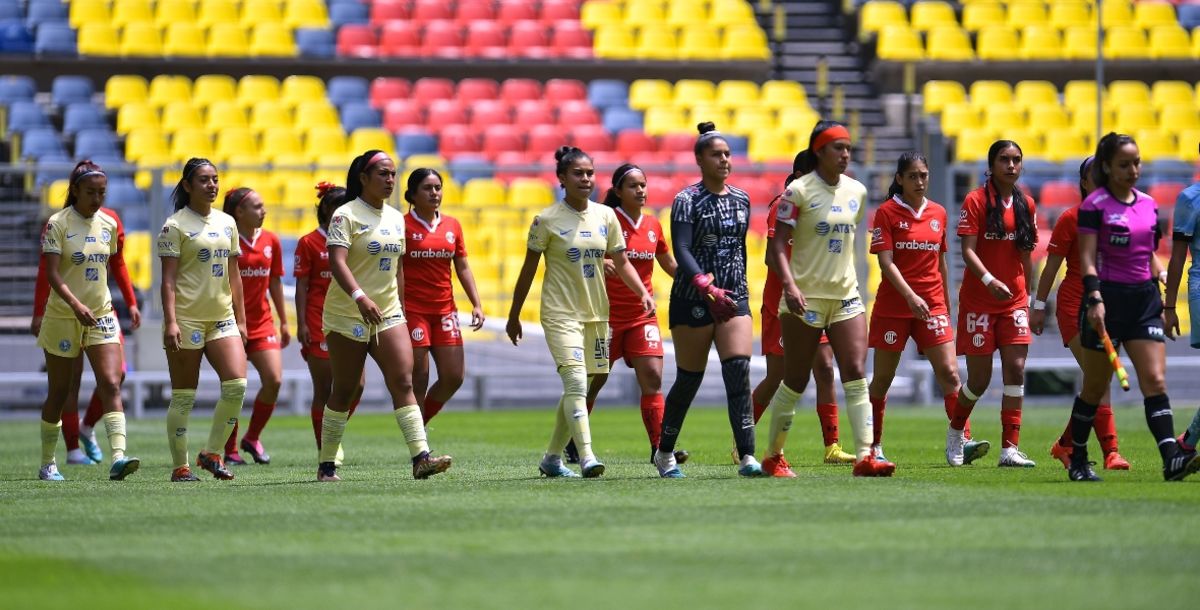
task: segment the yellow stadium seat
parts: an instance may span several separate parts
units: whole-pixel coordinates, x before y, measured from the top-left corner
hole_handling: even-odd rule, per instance
[[[1143,0],[1135,3],[1133,13],[1135,25],[1149,29],[1155,26],[1164,25],[1170,25],[1179,26],[1174,6],[1170,2],[1160,1]],[[1104,0],[1106,5],[1108,0]]]
[[[716,88],[714,102],[719,105],[728,108],[736,108],[758,105],[760,96],[760,90],[759,85],[751,81],[735,80],[726,80],[718,83]]]
[[[1034,80],[1018,81],[1014,88],[1014,102],[1021,107],[1028,108],[1034,105],[1047,104],[1058,105],[1058,91],[1054,84],[1048,81]]]
[[[943,107],[941,115],[941,128],[943,133],[949,136],[956,136],[964,130],[977,129],[982,127],[980,112],[969,103],[950,103]]]
[[[158,107],[162,107],[173,102],[190,102],[192,94],[192,84],[190,79],[180,75],[160,74],[152,79],[149,85],[147,101]]]
[[[877,55],[881,60],[896,61],[918,61],[924,59],[925,55],[919,34],[904,25],[889,25],[879,31],[877,42]]]
[[[239,15],[238,0],[200,0],[198,6],[197,21],[202,25],[211,27],[217,24],[237,24],[240,19]]]
[[[463,186],[461,194],[463,205],[471,207],[481,207],[488,208],[504,204],[508,201],[505,184],[497,180],[484,178],[476,178],[468,180]]]
[[[219,163],[242,157],[252,157],[257,158],[260,154],[257,137],[254,131],[244,126],[228,127],[214,129],[210,127],[216,134],[214,146],[214,161]]]
[[[594,52],[597,57],[612,59],[634,59],[637,45],[634,34],[631,30],[623,25],[605,25],[598,28],[594,34]]]
[[[328,28],[330,24],[325,0],[285,0],[284,7],[283,22],[291,28]]]
[[[923,110],[926,114],[940,113],[947,103],[960,103],[966,101],[966,94],[963,86],[959,81],[937,80],[926,81],[922,88]]]
[[[508,185],[507,202],[508,207],[529,208],[539,208],[553,204],[556,199],[554,190],[548,183],[541,179],[535,178],[516,178]]]
[[[242,0],[242,8],[240,17],[242,25],[246,27],[253,27],[267,23],[281,23],[283,18],[279,0]]]
[[[152,127],[129,130],[125,135],[125,156],[127,160],[136,163],[147,157],[162,157],[169,154],[169,148],[167,139],[164,133]]]
[[[241,58],[249,56],[249,41],[246,30],[239,24],[235,22],[221,22],[209,26],[209,33],[207,45],[207,56],[212,57],[224,57]]]
[[[1013,92],[1011,87],[1006,81],[992,80],[979,80],[972,83],[969,88],[969,101],[976,110],[982,110],[989,105],[1010,105],[1013,100]]]
[[[185,23],[190,23],[198,25],[202,27],[207,24],[202,24],[197,22],[197,16],[193,2],[185,1],[170,1],[160,0],[155,3],[154,20],[161,26],[165,27],[172,24]]]
[[[346,155],[346,135],[340,126],[319,126],[308,129],[304,141],[304,152],[307,156],[315,161],[324,155]]]
[[[623,15],[623,22],[630,26],[647,26],[663,22],[666,18],[663,3],[658,0],[626,0]]]
[[[696,104],[712,103],[716,98],[715,86],[711,81],[694,79],[682,79],[675,83],[672,98],[675,105],[683,107]]]
[[[1149,57],[1149,49],[1144,31],[1138,26],[1118,25],[1107,29],[1104,41],[1103,49],[1106,58],[1119,59],[1143,59]]]
[[[1044,156],[1045,152],[1045,142],[1042,135],[1042,131],[1031,126],[1021,129],[1007,129],[996,133],[997,137],[1011,140],[1017,142],[1020,146],[1023,152],[1024,158],[1039,158]]]
[[[245,109],[233,99],[226,99],[213,102],[207,109],[205,124],[207,128],[214,131],[227,128],[243,128],[248,127],[247,114]]]
[[[987,60],[1010,61],[1013,57],[1013,50],[1019,48],[1019,40],[1016,32],[1012,27],[1001,25],[983,27],[977,34],[977,53],[980,59]]]
[[[376,149],[386,152],[391,158],[396,159],[395,144],[392,134],[383,128],[360,128],[352,131],[347,147],[350,152]]]
[[[964,5],[962,19],[963,27],[971,32],[977,32],[985,27],[1006,23],[1006,15],[1004,5],[997,3],[973,3]]]
[[[340,127],[341,123],[337,110],[327,99],[319,98],[314,100],[300,103],[295,107],[294,124],[307,128],[322,126],[333,126]]]
[[[260,146],[261,154],[269,159],[274,160],[282,156],[297,154],[303,150],[303,143],[299,133],[296,129],[288,127],[272,127],[262,131]]]
[[[461,205],[462,199],[461,188],[455,180],[444,175],[443,180],[442,200],[443,206],[454,207]],[[474,217],[459,217],[463,224],[464,228],[470,233],[474,234]]]
[[[733,133],[740,134],[749,134],[777,128],[775,112],[769,108],[758,106],[733,107],[733,119],[729,130]],[[718,127],[723,123],[717,122]]]
[[[664,101],[673,99],[673,92],[672,85],[665,80],[653,79],[641,79],[633,82],[630,87],[629,96],[630,107],[636,110],[646,110],[652,106],[661,105]]]
[[[1047,25],[1029,25],[1022,30],[1019,57],[1026,60],[1057,60],[1062,59],[1063,55],[1061,40],[1058,28]]]
[[[1135,136],[1143,162],[1153,162],[1160,159],[1176,158],[1177,143],[1173,134],[1169,131],[1153,129],[1137,130]]]
[[[1200,59],[1200,28],[1194,28],[1192,34],[1192,56],[1196,58]]]
[[[444,158],[436,154],[418,154],[411,155],[404,160],[405,180],[397,183],[405,183],[409,172],[421,167],[435,169],[441,173],[444,179],[448,179],[447,162]],[[361,148],[348,147],[348,156],[351,157],[362,153],[370,148]],[[347,158],[343,165],[347,167],[352,159]],[[345,173],[345,167],[342,172]]]
[[[273,23],[259,23],[252,27],[250,37],[250,55],[257,57],[292,57],[296,55],[296,48],[291,27],[284,24],[271,22]]]
[[[1070,108],[1072,122],[1071,127],[1074,131],[1091,136],[1095,136],[1097,125],[1097,117],[1094,99],[1092,103]],[[1115,128],[1114,113],[1106,106],[1102,115],[1101,131],[1106,132]],[[1055,141],[1048,137],[1048,141]]]
[[[695,133],[695,126],[688,123],[688,118],[682,109],[669,106],[656,106],[645,110],[644,115],[644,131],[651,135],[659,135],[673,133]]]
[[[1158,124],[1160,129],[1178,131],[1184,129],[1200,129],[1200,108],[1193,104],[1184,103],[1182,104],[1168,104],[1161,107]]]
[[[315,160],[318,182],[325,181],[337,184],[344,182],[346,171],[353,157],[350,153],[323,153]],[[355,154],[362,151],[356,151]]]
[[[1200,129],[1186,129],[1179,131],[1177,139],[1177,151],[1176,156],[1181,160],[1192,163],[1200,162],[1200,134]]]
[[[820,119],[820,115],[813,109],[806,104],[795,106],[786,107],[778,109],[778,130],[790,133],[803,140],[802,145],[794,147],[795,152],[807,147],[807,140],[813,128]]]
[[[206,33],[204,28],[191,21],[182,21],[166,24],[162,51],[164,56],[185,57],[203,57],[207,54]]]
[[[724,26],[748,24],[757,27],[755,16],[750,4],[744,0],[711,0],[708,23],[717,26]]]
[[[1050,3],[1049,24],[1061,29],[1073,26],[1083,26],[1095,28],[1091,7],[1093,3],[1068,0],[1057,0]]]
[[[1023,110],[1011,104],[989,104],[983,106],[983,126],[997,134],[1002,135],[1013,129],[1024,129],[1026,125],[1026,120]]]
[[[1151,87],[1151,100],[1154,106],[1161,110],[1165,105],[1182,104],[1189,105],[1193,104],[1193,90],[1191,85],[1184,81],[1155,81]]]
[[[687,121],[689,125],[696,125],[702,122],[713,122],[719,129],[727,130],[731,133],[745,133],[741,131],[731,128],[731,111],[715,104],[711,103],[702,103],[693,105],[686,109],[688,113]],[[772,127],[774,122],[772,117]]]
[[[1177,23],[1164,25],[1156,25],[1151,28],[1149,38],[1150,56],[1157,59],[1163,58],[1170,59],[1184,59],[1192,57],[1191,40],[1187,32]],[[1144,5],[1139,3],[1139,7]]]
[[[129,231],[126,236],[124,250],[129,253],[126,259],[132,282],[139,288],[143,290],[150,290],[152,277],[151,233],[144,231]]]
[[[174,133],[171,138],[171,149],[170,154],[176,162],[183,162],[192,157],[199,157],[206,158],[211,156],[214,151],[211,137],[207,131],[198,127],[188,127]]]
[[[988,149],[994,140],[991,131],[985,128],[977,128],[973,129],[965,129],[956,136],[955,147],[955,161],[961,163],[973,163],[986,160]]]
[[[605,26],[615,26],[623,24],[623,16],[621,6],[619,2],[593,0],[582,4],[580,11],[580,21],[587,29],[596,30]]]
[[[107,3],[90,1],[84,1],[74,1],[70,3],[69,12],[69,22],[72,28],[78,29],[86,23],[110,23],[113,15]]]
[[[1048,21],[1048,17],[1046,5],[1042,1],[1019,0],[1008,4],[1006,22],[1011,28],[1019,29],[1033,25],[1044,24]]]
[[[120,42],[117,29],[107,22],[90,22],[84,24],[78,29],[77,38],[77,45],[78,51],[81,55],[118,56],[120,52]]]
[[[130,101],[124,104],[117,110],[116,127],[117,133],[126,134],[134,130],[150,128],[157,130],[160,125],[160,119],[158,111],[153,105],[147,102]]]
[[[1104,0],[1101,4],[1101,10],[1104,24],[1120,24],[1131,23],[1134,16],[1132,4],[1127,0]]]
[[[766,60],[772,56],[768,46],[766,35],[757,25],[750,24],[726,25],[721,50],[721,57],[725,59],[742,60]]]
[[[292,75],[284,79],[281,83],[279,94],[280,98],[294,106],[301,103],[312,101],[326,101],[326,90],[324,81],[317,77],[313,76]]]
[[[638,59],[657,60],[672,60],[678,57],[678,43],[674,31],[668,28],[664,28],[659,25],[649,25],[639,28],[634,56]]]
[[[929,60],[952,61],[970,61],[975,59],[975,53],[968,35],[966,31],[956,25],[935,27],[927,33],[927,48]]]
[[[173,133],[182,129],[203,128],[205,124],[200,110],[189,101],[168,102],[162,109],[161,128],[168,133]]]
[[[1046,131],[1044,138],[1046,142],[1052,144],[1045,147],[1044,156],[1048,161],[1060,163],[1064,161],[1082,159],[1092,154],[1094,150],[1091,144],[1091,138],[1083,133],[1070,129],[1051,129]]]
[[[708,20],[708,4],[706,0],[673,0],[667,3],[666,24],[683,27],[695,24],[706,24]],[[589,2],[585,4],[596,4],[596,2]]]
[[[1070,111],[1083,106],[1095,106],[1097,95],[1097,87],[1095,81],[1085,80],[1068,81],[1063,90],[1063,104]]]
[[[800,104],[807,106],[808,102],[806,92],[802,84],[794,81],[770,80],[762,84],[760,95],[760,104],[777,109]]]
[[[796,151],[790,138],[784,133],[777,130],[767,130],[752,134],[749,139],[748,156],[752,162],[789,161],[794,158]]]
[[[208,106],[221,101],[236,101],[236,81],[231,77],[227,75],[206,74],[198,77],[194,81],[192,94],[194,102],[202,106]]]
[[[911,27],[916,30],[923,32],[927,32],[940,26],[951,26],[958,27],[958,20],[953,7],[949,3],[938,0],[922,0],[912,4],[910,17]]]
[[[114,0],[112,8],[111,24],[118,27],[140,22],[154,22],[154,10],[152,0]]]
[[[284,101],[276,99],[264,99],[251,106],[249,123],[252,128],[260,131],[274,127],[290,127],[294,124],[291,110]]]
[[[719,59],[722,44],[720,35],[717,30],[706,25],[681,26],[678,50],[678,58],[686,59],[714,60]]]
[[[288,152],[280,152],[270,157],[272,162],[272,176],[281,187],[287,183],[296,182],[312,184],[313,167],[309,160],[296,148]],[[264,155],[269,154],[264,145]]]
[[[902,26],[908,23],[906,11],[901,3],[890,0],[871,0],[863,5],[859,12],[859,31],[861,36],[880,33],[884,28],[891,26]]]
[[[1084,59],[1095,60],[1097,52],[1097,32],[1094,26],[1082,25],[1084,26],[1068,26],[1064,31],[1063,53],[1064,59]]]
[[[145,101],[148,95],[148,84],[145,78],[137,75],[114,75],[107,80],[105,86],[105,104],[108,109],[114,109],[130,102]]]
[[[56,180],[43,189],[42,203],[45,207],[52,208],[57,207],[65,202],[70,188],[70,182],[67,180]]]
[[[278,100],[280,96],[280,83],[274,76],[260,75],[248,75],[243,77],[238,81],[237,92],[237,99],[245,106],[250,106],[264,100]]]
[[[1066,110],[1056,102],[1053,103],[1035,104],[1028,107],[1028,112],[1029,118],[1028,123],[1031,127],[1043,130],[1054,129],[1070,128],[1070,117]]]
[[[1110,102],[1119,105],[1123,105],[1130,104],[1147,106],[1151,104],[1151,95],[1149,87],[1144,82],[1137,80],[1118,80],[1110,83],[1107,91]]]

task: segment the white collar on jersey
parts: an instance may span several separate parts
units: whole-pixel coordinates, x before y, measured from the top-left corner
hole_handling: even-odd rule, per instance
[[[325,229],[319,227],[315,230],[323,237],[327,237],[327,233]]]
[[[262,233],[262,229],[260,228],[254,230],[253,236],[249,239],[239,233],[239,237],[242,242],[244,242],[252,248],[254,248],[258,239]]]
[[[185,205],[182,209],[186,210],[196,217],[207,223],[210,219],[212,215],[212,211],[216,208],[210,208],[210,212],[208,216],[201,215],[193,209],[189,205]]]
[[[589,198],[587,207],[583,210],[579,210],[573,207],[565,201],[565,198],[558,200],[558,203],[571,212],[578,215],[583,215],[587,213],[590,209],[594,203]]]
[[[615,209],[617,213],[626,218],[635,229],[640,229],[640,224],[644,215],[640,214],[636,220],[631,217],[626,213],[622,207],[618,206]]]
[[[897,194],[892,197],[893,201],[914,215],[915,218],[920,219],[928,200],[923,197],[919,208],[915,210],[910,206]]]
[[[410,210],[409,215],[424,227],[425,227],[427,231],[432,232],[436,230],[442,220],[442,217],[439,211],[435,211],[435,218],[432,225],[416,214],[414,210]]]

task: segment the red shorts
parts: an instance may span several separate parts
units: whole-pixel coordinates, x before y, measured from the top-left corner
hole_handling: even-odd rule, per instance
[[[432,314],[405,311],[407,322],[413,347],[421,348],[463,345],[461,332],[459,327],[457,311]]]
[[[869,324],[869,347],[880,350],[902,352],[910,337],[914,340],[918,349],[922,352],[931,347],[951,342],[954,338],[948,314],[932,315],[928,321],[910,317],[903,318],[878,315],[879,309],[874,309]]]
[[[328,346],[322,333],[314,333],[310,332],[311,341],[301,345],[301,356],[307,361],[310,356],[318,359],[329,360]]]
[[[246,354],[258,352],[274,350],[280,350],[281,346],[277,334],[272,334],[267,336],[253,339],[249,339],[246,345]]]
[[[663,357],[664,353],[658,324],[656,319],[611,329],[611,337],[609,349],[609,360],[610,364],[619,359],[623,359],[627,366],[632,367],[632,359],[639,357]]]
[[[1080,330],[1079,325],[1079,307],[1067,307],[1060,300],[1056,307],[1056,319],[1064,347],[1067,347],[1074,338],[1079,335]]]
[[[957,355],[991,355],[999,346],[1014,345],[1029,345],[1032,341],[1032,334],[1029,329],[1027,308],[1022,307],[1006,312],[979,313],[960,310],[957,331]]]
[[[762,322],[761,339],[761,353],[765,356],[784,356],[781,322],[777,314],[764,308],[761,311]],[[820,338],[820,345],[829,344],[828,336],[823,332]]]

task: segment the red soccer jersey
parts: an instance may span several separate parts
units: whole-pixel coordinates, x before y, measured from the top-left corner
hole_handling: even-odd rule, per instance
[[[269,231],[259,230],[251,240],[241,236],[241,253],[238,257],[238,264],[242,281],[244,306],[248,335],[248,339],[257,339],[272,336],[276,331],[269,301],[269,285],[272,278],[278,278],[283,276],[282,253],[278,237]]]
[[[454,218],[440,214],[431,225],[411,212],[404,215],[406,230],[406,253],[403,258],[404,278],[404,306],[406,311],[429,314],[447,314],[456,310],[451,279],[452,259],[467,256],[461,225]]]
[[[1003,313],[1027,306],[1028,295],[1021,255],[1015,244],[1015,215],[1010,201],[1007,205],[999,201],[996,192],[989,182],[987,186],[976,189],[969,193],[963,203],[957,231],[959,236],[977,235],[976,252],[987,271],[1007,286],[1014,296],[1006,302],[995,299],[981,281],[968,269],[964,269],[964,278],[960,288],[959,302],[961,310],[982,313]],[[1004,235],[997,235],[987,230],[985,187],[990,191],[990,198],[994,205],[1004,205]],[[1036,207],[1032,198],[1026,195],[1025,199],[1029,206],[1030,215],[1035,227],[1037,223]]]
[[[782,295],[782,283],[778,276],[768,267],[763,293],[763,309],[773,315],[778,316],[778,310]],[[769,206],[767,217],[767,228],[766,235],[769,241],[774,237],[776,225],[776,211],[780,198],[776,198]],[[791,257],[791,242],[790,239],[786,252],[789,262]]]
[[[626,244],[626,255],[647,291],[653,296],[652,279],[656,257],[668,251],[668,244],[663,234],[660,222],[654,216],[643,214],[635,221],[619,207],[615,210]],[[610,307],[609,319],[615,327],[646,320],[654,316],[643,311],[641,304],[635,293],[627,287],[620,278],[606,275],[606,284]]]
[[[931,315],[943,315],[948,313],[940,267],[940,256],[947,251],[946,234],[947,215],[944,207],[927,199],[919,210],[915,210],[894,196],[882,204],[875,213],[870,248],[872,254],[890,250],[899,272],[916,294],[928,304]],[[913,316],[903,296],[885,277],[880,284],[875,305],[879,316],[906,318]]]
[[[325,297],[332,278],[326,245],[326,232],[319,228],[300,238],[296,248],[293,276],[297,278],[308,278],[308,284],[305,317],[305,321],[313,338],[323,336],[321,331]]]
[[[99,211],[108,215],[114,219],[117,227],[117,253],[109,258],[111,276],[116,281],[126,303],[130,306],[137,305],[136,295],[123,255],[123,247],[125,236],[123,224],[118,214],[112,209],[101,207]],[[35,283],[34,308],[33,317],[43,317],[51,290],[45,266],[45,258],[40,256],[37,277]]]
[[[1083,290],[1078,249],[1077,230],[1079,209],[1077,205],[1065,211],[1058,219],[1053,230],[1048,248],[1048,254],[1062,256],[1066,262],[1066,274],[1059,287],[1056,306],[1061,310],[1078,312],[1083,300]]]

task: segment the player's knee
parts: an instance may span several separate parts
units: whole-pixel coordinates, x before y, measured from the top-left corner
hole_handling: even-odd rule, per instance
[[[402,374],[393,376],[389,378],[386,385],[390,393],[394,396],[404,395],[412,391],[413,386],[411,374]]]
[[[1139,388],[1144,396],[1153,396],[1166,394],[1165,376],[1161,373],[1155,373],[1138,377]]]
[[[638,375],[638,381],[640,390],[643,395],[650,394],[654,394],[660,392],[662,387],[662,371],[654,369],[642,370]]]
[[[829,385],[833,384],[835,380],[834,371],[831,363],[820,361],[812,370],[812,377],[817,384]],[[789,383],[789,386],[795,387],[794,385]]]
[[[101,397],[110,398],[117,396],[120,392],[122,375],[116,373],[97,377],[97,383],[96,390]]]
[[[1017,358],[1002,364],[1002,373],[1005,385],[1019,385],[1024,383],[1025,365],[1025,358]]]
[[[961,383],[961,379],[956,369],[949,370],[936,372],[935,375],[942,391],[945,394],[950,394],[960,387]]]
[[[587,393],[587,379],[586,368],[581,364],[573,364],[558,367],[558,373],[563,383],[564,396],[571,397],[585,397]]]

